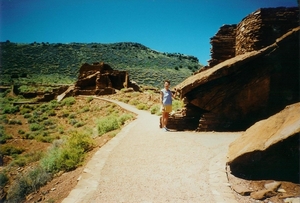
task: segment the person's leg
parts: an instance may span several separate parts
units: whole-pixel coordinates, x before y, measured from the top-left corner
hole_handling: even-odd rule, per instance
[[[169,113],[167,111],[165,114],[165,127],[167,128],[168,119],[169,117]]]
[[[162,115],[162,128],[165,128],[166,126],[166,112],[163,112]]]
[[[164,112],[162,118],[163,123],[162,128],[166,131],[168,131],[167,126],[169,115],[169,113],[168,112]]]

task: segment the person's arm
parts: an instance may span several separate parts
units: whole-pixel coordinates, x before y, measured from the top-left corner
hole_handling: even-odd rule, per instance
[[[163,104],[163,92],[161,90],[160,95],[160,102],[162,106]]]

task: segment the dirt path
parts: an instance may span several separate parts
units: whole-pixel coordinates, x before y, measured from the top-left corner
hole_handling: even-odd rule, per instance
[[[227,181],[225,169],[226,156],[229,144],[242,133],[218,133],[172,132],[164,132],[158,128],[158,116],[152,115],[148,112],[138,110],[131,106],[123,103],[113,101],[117,104],[128,110],[138,114],[137,119],[124,127],[120,133],[99,150],[89,162],[86,167],[77,185],[71,192],[68,197],[63,200],[63,203],[88,202],[94,203],[103,202],[141,202],[145,203],[160,202],[204,202],[237,203]]]

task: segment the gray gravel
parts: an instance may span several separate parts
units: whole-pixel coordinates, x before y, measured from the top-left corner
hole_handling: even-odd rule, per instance
[[[93,203],[103,202],[108,203],[125,202],[138,203],[175,202],[236,203],[233,193],[229,186],[225,171],[226,156],[229,144],[234,140],[241,135],[241,133],[193,132],[163,132],[158,126],[158,121],[159,117],[151,114],[145,111],[140,111],[129,105],[119,102],[115,102],[124,108],[132,111],[138,114],[137,119],[124,127],[120,133],[101,148],[99,150],[88,163],[77,185],[71,192],[67,198],[62,203],[88,202]]]

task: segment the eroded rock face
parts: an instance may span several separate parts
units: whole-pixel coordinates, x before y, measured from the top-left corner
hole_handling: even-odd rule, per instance
[[[299,39],[300,27],[297,27],[276,40],[276,42],[258,51],[249,52],[235,57],[225,61],[215,66],[190,77],[177,86],[176,88],[180,93],[182,98],[185,98],[189,102],[203,111],[212,115],[216,118],[218,118],[219,124],[214,123],[214,128],[209,130],[245,130],[257,121],[268,117],[280,111],[287,105],[299,102]],[[203,130],[200,122],[198,130]]]
[[[239,24],[227,25],[223,25],[219,30],[214,37],[212,37],[210,42],[212,46],[211,51],[211,58],[208,62],[210,66],[206,68],[212,67],[226,60],[245,53],[261,49],[272,44],[276,39],[280,37],[291,29],[296,28],[299,24],[299,8],[295,7],[288,8],[282,7],[276,8],[261,8],[245,17]]]
[[[75,83],[74,94],[77,95],[102,95],[111,94],[115,93],[115,89],[119,90],[123,88],[132,88],[136,91],[139,91],[139,87],[135,84],[130,82],[128,72],[124,71],[113,70],[109,65],[102,62],[103,63],[95,63],[91,65],[89,64],[83,64],[79,71],[78,81]]]
[[[231,173],[236,176],[244,179],[259,180],[265,180],[269,179],[274,180],[289,181],[299,183],[299,155],[300,147],[299,149],[300,133],[300,102],[288,106],[283,110],[270,118],[258,122],[252,126],[240,137],[229,146],[228,159],[227,163],[230,167]]]

